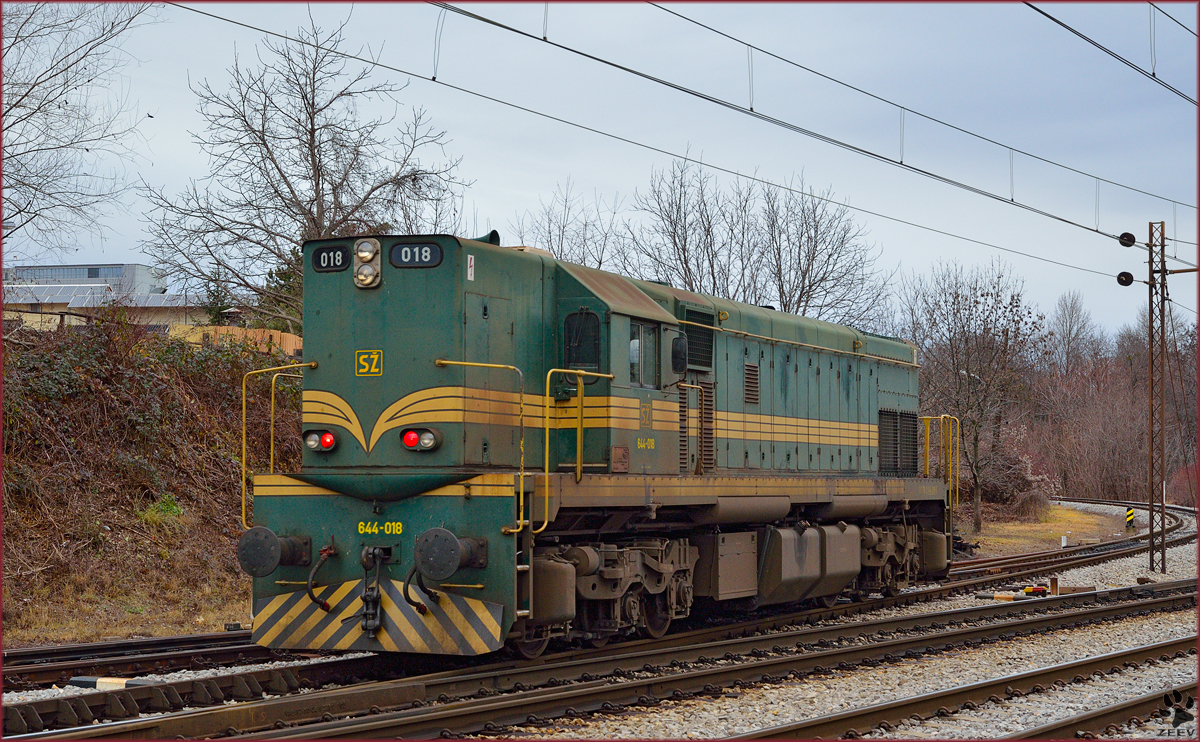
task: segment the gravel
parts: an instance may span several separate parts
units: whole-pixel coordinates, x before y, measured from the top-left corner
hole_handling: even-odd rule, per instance
[[[1194,633],[1197,615],[1192,611],[1176,611],[1029,637],[873,668],[862,668],[782,683],[764,684],[719,698],[664,702],[650,710],[635,709],[621,715],[557,720],[551,726],[519,728],[522,737],[591,739],[654,738],[719,738],[885,702],[995,677],[999,677]],[[948,727],[945,733],[935,732],[951,720],[937,718],[930,724],[906,728],[898,737],[938,737],[964,738],[995,737],[1076,713],[1069,710],[1055,712],[1051,702],[1041,717],[1027,719],[1009,715],[1000,722],[981,722],[972,732]],[[1196,678],[1196,657],[1190,657],[1177,663],[1165,663],[1114,676],[1114,683],[1125,677],[1143,676],[1139,690],[1128,692],[1130,697],[1180,682],[1176,677]],[[1103,699],[1084,691],[1092,708]]]

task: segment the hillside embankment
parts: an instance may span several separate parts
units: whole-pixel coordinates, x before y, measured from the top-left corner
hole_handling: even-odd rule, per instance
[[[238,568],[234,549],[241,530],[241,381],[246,371],[290,362],[285,356],[263,354],[250,345],[226,342],[209,348],[149,334],[141,327],[123,322],[118,309],[85,328],[46,333],[18,332],[5,339],[4,377],[3,626],[5,647],[29,643],[86,641],[100,638],[219,631],[226,622],[249,620],[249,581]],[[276,456],[283,470],[294,470],[299,464],[299,395],[291,381],[279,380]],[[248,436],[252,443],[251,468],[266,469],[269,422],[269,374],[252,380]]]

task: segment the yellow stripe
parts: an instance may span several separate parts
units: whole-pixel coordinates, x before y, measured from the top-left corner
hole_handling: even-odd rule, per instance
[[[294,646],[314,627],[323,620],[331,617],[331,613],[327,613],[318,607],[314,614],[301,624],[282,641],[283,646],[290,647]],[[326,601],[332,606],[336,606],[357,582],[347,582],[340,585]],[[335,622],[330,626],[325,628],[311,645],[316,648],[320,648],[324,638],[339,626],[341,622]],[[344,610],[339,619],[353,612],[352,609],[356,603],[361,603],[361,599],[357,599],[350,602],[350,607]]]
[[[253,618],[253,627],[256,629],[264,625],[271,616],[276,611],[285,603],[290,594],[283,594],[275,597]]]
[[[332,619],[322,630],[309,645],[309,648],[318,649],[325,649],[324,643],[343,625],[343,620],[352,615],[361,608],[362,604],[361,597],[351,601],[347,607],[335,619],[331,616],[328,617]],[[344,583],[351,586],[358,583],[354,582]]]
[[[386,613],[390,616],[397,627],[415,651],[426,653],[430,651],[427,644],[411,625],[407,616],[400,611],[387,592],[382,592],[381,603]],[[403,582],[397,581],[391,581],[401,592],[404,588]]]
[[[367,450],[361,425],[351,405],[339,396],[331,392],[316,390],[304,390],[302,394],[302,420],[304,424],[330,423],[345,429]]]
[[[362,633],[361,630],[356,636],[355,632],[351,631],[334,645],[333,649],[338,650],[343,650],[347,649],[356,641],[361,637]]]
[[[487,646],[472,627],[453,601],[447,597],[441,604],[452,622],[475,651],[476,654],[483,654],[489,651]]]
[[[414,392],[389,405],[377,419],[369,441],[364,441],[358,421],[349,404],[333,393],[313,390],[305,391],[305,424],[323,423],[345,427],[369,453],[386,432],[406,425],[458,423],[517,426],[519,422],[521,397],[517,393],[459,387],[435,387]],[[715,411],[714,430],[723,437],[794,443],[816,443],[821,445],[876,446],[878,438],[877,426],[867,423],[820,420],[724,411]],[[640,429],[640,400],[635,397],[611,396],[585,396],[583,426],[590,430],[609,428],[628,430]],[[525,423],[532,431],[543,426],[543,410],[549,405],[551,427],[556,430],[570,430],[578,425],[577,400],[560,401],[540,395],[524,394]],[[678,426],[678,402],[652,400],[652,430],[673,431]],[[695,424],[689,419],[689,434],[696,435]]]
[[[273,642],[277,636],[295,620],[304,610],[313,604],[308,600],[300,600],[271,627],[261,638],[258,643],[265,644],[269,644]],[[318,598],[327,587],[324,587],[314,591]]]
[[[399,648],[386,630],[376,633],[376,637],[386,651],[391,652],[398,652]]]
[[[481,601],[471,600],[467,600],[468,604],[483,623],[493,638],[498,640],[500,635],[500,627],[493,617],[491,613]]]

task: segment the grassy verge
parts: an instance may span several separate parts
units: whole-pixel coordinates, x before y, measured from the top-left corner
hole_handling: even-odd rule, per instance
[[[1083,538],[1097,538],[1104,541],[1124,537],[1124,515],[1105,516],[1085,512],[1067,507],[1052,504],[1043,518],[1035,522],[1015,522],[1001,520],[1002,514],[985,507],[983,533],[973,534],[969,512],[961,513],[957,523],[960,535],[969,542],[980,543],[976,556],[983,557],[1060,549],[1062,535],[1068,535],[1069,545],[1075,545]]]

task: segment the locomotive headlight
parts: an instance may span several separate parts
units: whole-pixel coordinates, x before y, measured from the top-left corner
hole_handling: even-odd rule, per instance
[[[305,443],[308,448],[316,452],[327,452],[332,450],[336,447],[337,441],[336,437],[331,431],[313,431],[305,434]]]
[[[403,430],[401,434],[401,442],[407,450],[422,452],[432,451],[440,446],[442,439],[440,432],[436,430],[416,428]]]
[[[359,266],[356,272],[356,278],[360,284],[367,285],[371,284],[375,279],[377,275],[376,270],[372,265],[364,264]]]
[[[371,241],[367,240],[361,240],[355,246],[356,255],[359,260],[364,263],[368,263],[373,260],[378,251],[378,246]]]

